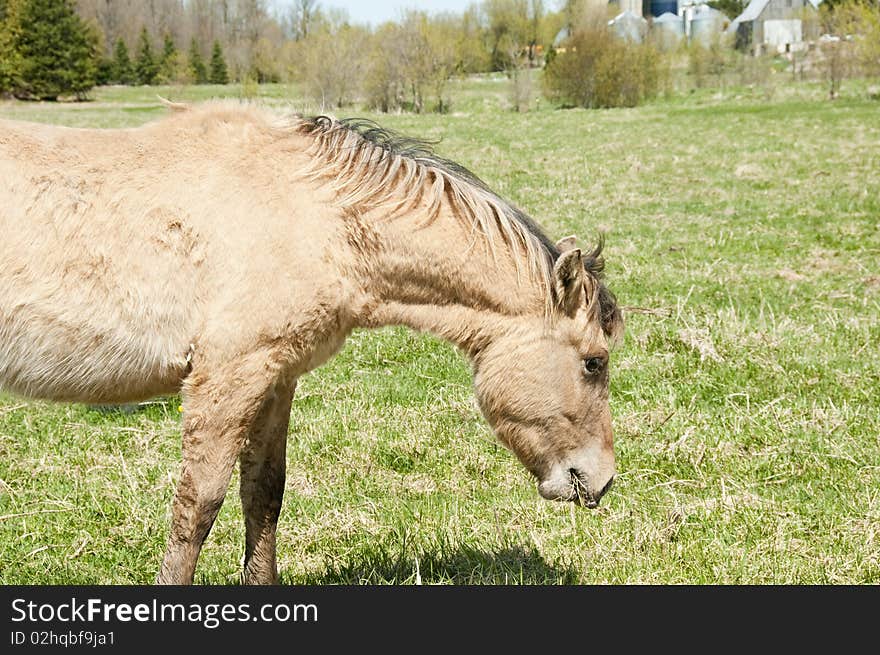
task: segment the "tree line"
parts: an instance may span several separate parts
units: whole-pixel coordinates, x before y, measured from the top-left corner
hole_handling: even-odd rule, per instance
[[[61,95],[85,96],[95,84],[123,84],[261,82],[301,82],[328,105],[346,104],[356,92],[366,94],[375,106],[388,110],[405,106],[417,110],[443,108],[446,82],[454,75],[503,70],[516,66],[538,66],[543,49],[580,5],[587,6],[590,0],[570,0],[562,11],[546,11],[543,0],[482,0],[463,12],[432,15],[414,10],[375,28],[352,23],[342,11],[324,8],[315,0],[292,0],[273,12],[265,0],[0,0],[0,91],[12,91],[19,97],[51,98]]]
[[[230,82],[228,68],[220,42],[214,40],[209,61],[206,65],[198,43],[193,39],[186,54],[180,52],[171,35],[167,33],[163,36],[162,49],[157,53],[154,49],[151,38],[145,27],[138,37],[136,52],[134,58],[130,55],[126,42],[120,37],[115,41],[112,56],[98,59],[98,72],[96,78],[98,84],[146,85],[179,83],[184,82],[199,84],[226,84]]]
[[[159,37],[142,25],[133,43],[134,49],[131,55],[128,40],[120,34],[109,42],[100,21],[83,16],[84,2],[77,3],[72,0],[0,0],[0,93],[9,92],[21,99],[55,99],[62,95],[84,98],[94,86],[103,84],[144,85],[188,82],[226,84],[230,78],[221,42],[214,39],[207,64],[203,56],[201,44],[193,37],[186,53],[181,52],[171,31],[166,31]],[[106,0],[104,7],[109,8],[117,5]],[[114,18],[109,25],[118,24]]]
[[[648,44],[627,45],[608,36],[606,22],[615,9],[604,0],[566,0],[550,11],[543,0],[482,0],[457,13],[430,14],[417,10],[403,11],[398,19],[375,27],[353,24],[342,11],[324,8],[315,0],[291,0],[272,11],[265,0],[0,0],[0,90],[22,98],[86,97],[91,87],[101,84],[173,84],[298,82],[317,104],[334,109],[358,100],[380,111],[445,111],[449,108],[448,83],[453,77],[502,70],[511,80],[511,102],[515,109],[527,108],[531,95],[531,68],[546,67],[543,92],[555,102],[588,106],[634,105],[656,93],[663,80],[662,59]],[[835,13],[855,4],[876,19],[878,0],[832,0]],[[566,35],[565,56],[555,57],[559,35]],[[741,0],[717,0],[735,12]],[[875,42],[874,31],[865,43]]]

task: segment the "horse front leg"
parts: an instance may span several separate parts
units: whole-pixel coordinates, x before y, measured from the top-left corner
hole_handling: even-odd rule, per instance
[[[278,582],[276,555],[276,528],[284,494],[286,467],[286,446],[292,398],[296,386],[295,382],[291,385],[277,385],[264,404],[253,426],[240,455],[241,476],[240,493],[246,526],[246,538],[244,566],[241,579],[244,584],[274,584]]]
[[[201,548],[215,520],[226,494],[234,464],[252,427],[269,399],[276,377],[265,363],[271,360],[271,354],[261,352],[227,360],[221,366],[209,367],[204,363],[198,363],[187,380],[184,398],[183,431],[183,463],[172,510],[172,521],[166,550],[157,579],[157,584],[191,584]]]

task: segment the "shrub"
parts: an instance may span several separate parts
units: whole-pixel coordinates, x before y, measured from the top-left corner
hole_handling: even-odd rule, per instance
[[[632,107],[656,95],[660,84],[663,70],[660,54],[649,44],[635,44],[622,40],[602,27],[589,27],[574,35],[566,44],[565,52],[559,52],[545,68],[544,79],[544,91],[548,98],[567,106],[578,106],[590,108],[611,107]]]
[[[178,49],[173,39],[169,33],[165,33],[163,44],[163,50],[159,64],[159,71],[156,79],[159,84],[165,84],[190,83],[194,81],[194,76],[191,75],[189,69],[183,55]]]
[[[257,79],[249,74],[242,77],[241,84],[240,97],[246,99],[253,99],[259,96],[259,83]]]
[[[869,2],[865,0],[852,0],[835,5],[825,16],[829,32],[841,38],[845,43],[838,42],[827,46],[837,51],[840,57],[845,59],[851,74],[867,77],[880,77],[880,4]]]
[[[369,107],[385,113],[398,110],[403,106],[407,87],[406,75],[399,57],[387,57],[387,44],[396,42],[400,27],[392,23],[386,23],[381,26],[373,37],[368,57],[366,74],[364,78],[363,89],[365,99]]]
[[[369,34],[363,28],[346,24],[332,31],[324,30],[315,32],[303,41],[304,54],[302,62],[306,88],[314,102],[321,108],[340,108],[350,104],[357,98],[363,84],[366,65],[365,57],[360,56],[369,48]]]
[[[728,40],[719,34],[707,42],[695,40],[687,46],[688,60],[688,72],[696,88],[709,87],[723,87],[724,75],[734,68],[735,53]]]
[[[441,113],[449,111],[450,103],[446,93],[448,82],[456,71],[455,25],[447,20],[430,21],[426,13],[412,10],[407,12],[399,24],[385,23],[369,38],[362,87],[367,104],[372,108],[386,112],[407,109],[415,112],[434,111]]]

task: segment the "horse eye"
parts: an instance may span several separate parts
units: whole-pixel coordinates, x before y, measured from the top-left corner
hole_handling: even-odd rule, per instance
[[[591,375],[597,373],[602,367],[602,359],[597,357],[591,357],[584,360],[584,369],[587,374]]]

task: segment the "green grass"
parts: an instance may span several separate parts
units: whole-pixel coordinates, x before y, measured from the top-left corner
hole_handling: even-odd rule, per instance
[[[528,474],[494,439],[475,406],[467,362],[447,343],[399,329],[355,333],[340,356],[301,381],[291,420],[287,491],[279,527],[280,566],[285,583],[746,583],[879,583],[880,573],[880,105],[853,94],[832,104],[817,85],[697,92],[633,109],[601,111],[553,110],[544,103],[527,115],[506,112],[504,82],[483,79],[457,85],[451,115],[372,116],[390,128],[441,141],[439,152],[464,164],[542,223],[555,238],[574,231],[587,240],[606,232],[609,284],[627,308],[627,338],[613,356],[612,403],[620,478],[596,512],[541,501]],[[0,396],[0,583],[149,583],[160,563],[180,454],[177,400],[153,401],[132,414],[103,414],[83,406],[46,404]],[[132,126],[163,115],[153,89],[104,89],[87,104],[0,103],[0,116],[76,125]],[[237,581],[243,541],[241,514],[234,486],[201,556],[196,581],[223,584]],[[239,93],[237,87],[157,89],[176,101]],[[306,110],[294,87],[260,87],[267,103]]]

